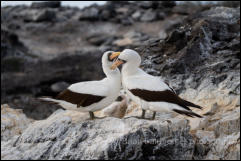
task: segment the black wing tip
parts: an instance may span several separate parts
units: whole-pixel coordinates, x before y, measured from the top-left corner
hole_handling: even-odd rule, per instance
[[[190,106],[193,107],[197,108],[201,110],[204,108],[202,107],[197,105],[195,106]]]
[[[203,118],[204,117],[193,112],[194,115],[199,118]]]
[[[202,118],[204,117],[191,111],[185,111],[174,109],[173,111],[182,115],[184,115],[194,118],[195,117]]]
[[[198,105],[194,104],[196,106],[193,106],[199,109],[203,109],[204,108]]]
[[[194,107],[199,109],[203,109],[204,108],[200,106],[186,100],[182,100],[185,102],[185,106],[187,106]]]

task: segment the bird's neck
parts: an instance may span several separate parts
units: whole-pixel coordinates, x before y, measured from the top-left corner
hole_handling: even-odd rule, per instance
[[[138,72],[138,68],[139,66],[140,65],[131,63],[127,63],[123,65],[122,70],[122,75],[128,76],[133,75]]]
[[[121,75],[119,69],[111,70],[109,66],[105,65],[103,65],[103,71],[107,78],[109,79],[113,79],[116,80],[114,79],[118,80],[121,79]]]
[[[118,68],[114,70],[111,70],[110,67],[106,66],[103,66],[103,70],[106,76],[107,77],[103,80],[107,81],[107,84],[112,88],[111,92],[116,93],[116,91],[120,91],[121,87],[121,74]],[[115,95],[112,96],[115,97]]]

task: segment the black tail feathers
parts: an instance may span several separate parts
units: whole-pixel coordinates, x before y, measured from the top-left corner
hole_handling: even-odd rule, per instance
[[[185,111],[174,109],[173,111],[177,113],[191,117],[194,117],[203,118],[203,117],[191,111]]]

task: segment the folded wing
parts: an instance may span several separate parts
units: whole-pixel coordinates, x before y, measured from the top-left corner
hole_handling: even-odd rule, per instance
[[[90,106],[91,104],[99,102],[107,96],[108,96],[108,91],[106,87],[106,84],[101,81],[92,81],[90,82],[85,82],[77,83],[72,85],[68,88],[59,94],[56,98],[56,99],[65,101],[77,105],[77,107],[83,107]]]

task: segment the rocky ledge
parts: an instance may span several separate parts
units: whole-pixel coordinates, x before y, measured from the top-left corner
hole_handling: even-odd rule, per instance
[[[229,115],[218,122],[222,126],[216,125],[216,131],[212,130],[198,130],[194,131],[190,129],[189,121],[182,117],[173,116],[173,114],[159,114],[156,120],[145,120],[127,116],[121,119],[113,117],[106,117],[102,119],[89,120],[88,113],[81,113],[63,110],[59,110],[55,112],[46,120],[36,121],[29,120],[24,117],[20,116],[28,122],[28,126],[22,127],[22,124],[11,125],[12,129],[3,127],[9,127],[4,118],[8,115],[12,115],[17,112],[6,106],[1,107],[3,113],[2,115],[1,134],[2,141],[1,146],[1,159],[22,159],[20,160],[31,159],[41,160],[50,159],[128,159],[166,159],[218,159],[237,159],[240,155],[239,143],[240,134],[238,130],[239,125],[238,114],[241,111],[236,111],[237,114]],[[9,130],[15,133],[7,139],[4,137],[9,135]],[[18,118],[20,122],[20,117],[15,115],[15,118],[7,118],[12,121]],[[18,127],[22,131],[15,132]],[[3,111],[9,111],[6,115]],[[201,121],[207,121],[206,118]],[[131,115],[135,114],[132,111]]]
[[[163,120],[148,121],[131,118],[121,119],[110,117],[93,121],[86,121],[86,114],[80,113],[75,113],[68,111],[58,110],[47,119],[42,121],[36,121],[24,130],[22,134],[14,137],[11,140],[2,142],[2,154],[1,152],[2,159],[84,159],[179,159],[191,159],[194,151],[194,140],[189,133],[189,127],[186,120],[174,119],[170,122]]]

